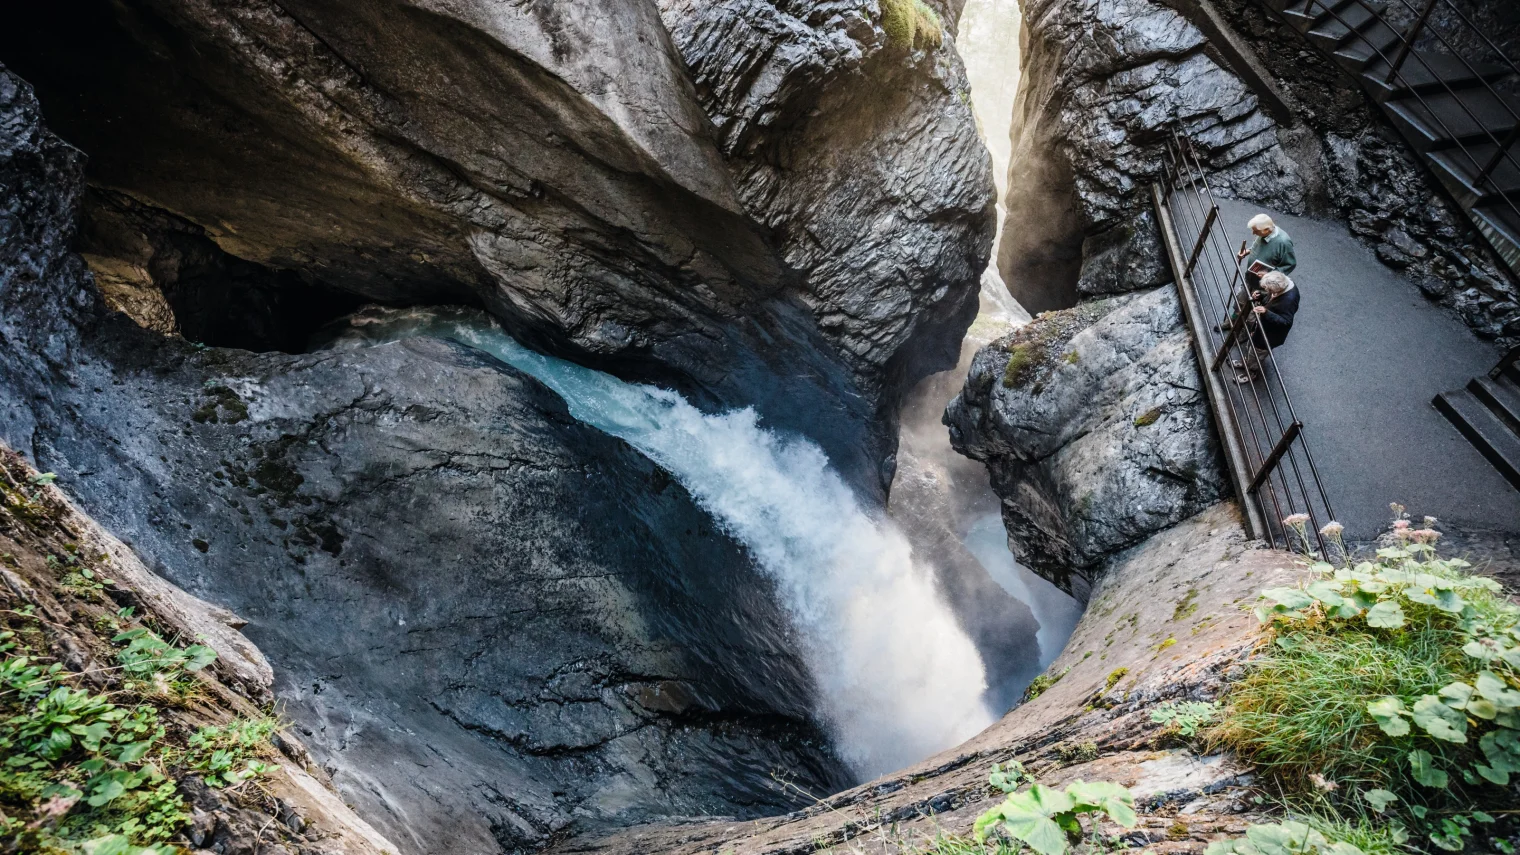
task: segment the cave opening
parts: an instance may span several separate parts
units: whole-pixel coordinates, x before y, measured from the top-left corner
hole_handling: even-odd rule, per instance
[[[359,252],[374,270],[396,269],[395,275],[345,276],[290,234],[341,234],[362,217],[324,207],[322,185],[335,180],[331,152],[303,150],[281,128],[278,117],[251,110],[222,95],[228,81],[217,79],[219,57],[205,56],[186,34],[151,10],[113,0],[79,0],[17,7],[0,33],[0,61],[34,88],[48,128],[85,154],[86,191],[80,199],[75,250],[86,260],[108,306],[151,331],[210,346],[256,351],[305,352],[317,330],[368,303],[402,306],[435,303],[480,305],[473,289],[446,276],[419,277],[404,258],[392,265],[377,251]],[[291,192],[292,177],[313,187],[309,199]],[[380,207],[360,189],[349,193],[354,204]],[[219,210],[251,215],[235,225],[215,213]]]

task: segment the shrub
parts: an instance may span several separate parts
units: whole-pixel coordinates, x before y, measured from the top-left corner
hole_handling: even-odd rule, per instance
[[[881,0],[881,24],[891,43],[904,49],[925,48],[939,48],[943,42],[943,26],[937,13],[921,0]]]
[[[1230,692],[1228,716],[1214,736],[1306,792],[1312,783],[1329,790],[1344,782],[1386,789],[1411,800],[1416,817],[1424,804],[1502,801],[1513,776],[1520,771],[1520,609],[1503,597],[1497,581],[1465,574],[1466,562],[1436,558],[1431,533],[1378,551],[1376,561],[1338,569],[1319,563],[1320,577],[1301,587],[1271,589],[1262,593],[1275,604],[1257,610],[1275,636],[1270,654],[1254,663],[1246,677]]]

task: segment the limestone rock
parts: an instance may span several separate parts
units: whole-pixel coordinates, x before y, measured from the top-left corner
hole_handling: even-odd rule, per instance
[[[962,393],[950,404],[945,417],[955,449],[986,464],[1002,502],[1012,550],[1021,561],[1077,597],[1086,598],[1102,560],[1212,505],[1228,489],[1191,345],[1181,321],[1175,290],[1167,288],[1088,303],[1075,309],[1043,315],[1014,334],[980,351]]]

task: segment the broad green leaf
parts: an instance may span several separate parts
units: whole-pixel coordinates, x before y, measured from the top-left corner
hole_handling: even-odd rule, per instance
[[[1508,786],[1510,779],[1510,774],[1507,770],[1497,769],[1480,763],[1474,765],[1474,768],[1481,777],[1490,782],[1500,786]]]
[[[1363,797],[1375,812],[1382,813],[1392,804],[1400,800],[1397,795],[1387,790],[1379,788],[1363,792]]]
[[[1464,682],[1456,681],[1444,687],[1439,691],[1439,695],[1447,705],[1457,710],[1462,710],[1466,708],[1475,691],[1474,687]]]
[[[1128,788],[1112,782],[1089,782],[1077,781],[1068,786],[1064,792],[1074,800],[1077,812],[1085,812],[1084,807],[1100,811],[1106,814],[1115,822],[1125,828],[1132,828],[1139,822],[1133,807],[1133,796]]]
[[[1333,581],[1321,579],[1308,585],[1306,592],[1312,598],[1322,603],[1327,607],[1332,608],[1340,606],[1345,600],[1341,593],[1342,584]]]
[[[1467,713],[1477,718],[1492,721],[1498,716],[1498,708],[1494,703],[1484,698],[1474,698],[1468,702],[1466,709]]]
[[[1277,602],[1289,610],[1297,610],[1305,608],[1314,603],[1314,598],[1301,589],[1289,587],[1279,587],[1262,590],[1262,595]]]
[[[1009,795],[1001,807],[1003,826],[1010,835],[1025,843],[1041,855],[1063,855],[1067,848],[1066,834],[1053,819],[1055,815],[1071,810],[1074,806],[1072,799],[1064,793],[1035,783],[1028,791]]]
[[[1409,754],[1412,776],[1416,782],[1423,786],[1442,790],[1448,786],[1449,778],[1446,772],[1433,767],[1433,758],[1429,753],[1423,750],[1414,750]],[[1420,805],[1411,806],[1411,810],[1419,817],[1424,812]]]
[[[1486,670],[1479,673],[1476,683],[1478,693],[1490,700],[1501,710],[1511,710],[1520,708],[1520,692],[1509,688],[1505,681],[1492,672]]]
[[[1407,735],[1410,730],[1409,723],[1404,717],[1407,713],[1400,699],[1392,696],[1387,696],[1376,701],[1370,702],[1367,707],[1369,713],[1377,722],[1379,726],[1387,735],[1395,737]]]
[[[1383,601],[1369,609],[1366,617],[1368,625],[1375,628],[1394,629],[1402,627],[1405,622],[1404,612],[1397,603],[1390,601]]]
[[[1352,844],[1346,842],[1338,841],[1333,843],[1328,847],[1322,850],[1330,855],[1365,855],[1364,851]]]
[[[91,807],[100,807],[106,805],[126,792],[127,788],[122,781],[115,778],[110,778],[97,785],[94,792],[87,801]]]
[[[1456,743],[1466,743],[1467,720],[1462,714],[1443,703],[1440,698],[1434,695],[1424,695],[1412,708],[1414,723],[1422,728],[1433,737],[1445,741]]]

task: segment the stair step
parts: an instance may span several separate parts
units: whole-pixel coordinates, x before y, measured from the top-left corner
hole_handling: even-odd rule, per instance
[[[1513,75],[1507,67],[1464,60],[1444,53],[1417,50],[1412,52],[1402,65],[1392,82],[1388,81],[1391,62],[1380,59],[1371,63],[1362,74],[1363,83],[1376,100],[1381,102],[1407,93],[1429,94],[1471,88],[1481,88],[1486,84],[1495,84]]]
[[[1355,4],[1356,0],[1334,0],[1328,3],[1323,0],[1285,0],[1282,15],[1300,31],[1306,31],[1325,18],[1333,17],[1327,9],[1338,12]]]
[[[1350,39],[1360,37],[1361,32],[1380,18],[1371,10],[1359,4],[1353,4],[1348,7],[1337,11],[1326,11],[1321,14],[1309,31],[1308,36],[1334,48],[1338,47]]]
[[[1520,213],[1515,210],[1515,203],[1500,199],[1481,204],[1471,209],[1470,213],[1477,226],[1511,270],[1520,271]]]
[[[1343,45],[1331,48],[1332,55],[1339,63],[1353,71],[1361,71],[1373,64],[1381,62],[1390,63],[1396,59],[1401,41],[1400,34],[1386,23],[1380,22],[1364,31],[1360,38],[1351,39]]]
[[[1467,387],[1470,392],[1504,422],[1512,433],[1520,437],[1520,386],[1501,374],[1499,378],[1479,377],[1472,380]]]
[[[1510,483],[1520,490],[1520,437],[1514,433],[1482,402],[1467,389],[1437,394],[1433,403]]]
[[[1492,161],[1499,147],[1493,143],[1432,151],[1427,156],[1438,175],[1458,199],[1463,207],[1472,207],[1493,196],[1506,196],[1520,199],[1520,144],[1511,148],[1510,156],[1499,159],[1488,180],[1478,183],[1477,177]]]
[[[1468,89],[1453,93],[1443,92],[1417,98],[1407,97],[1386,101],[1385,106],[1391,116],[1418,150],[1428,151],[1439,145],[1468,140],[1476,142],[1503,140],[1519,121],[1520,110],[1485,89]]]

